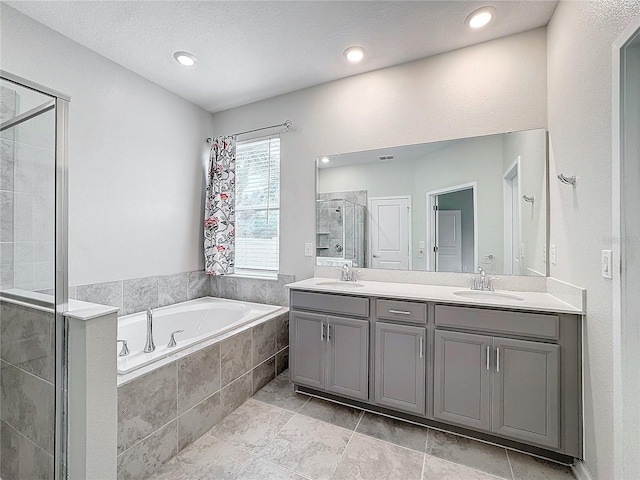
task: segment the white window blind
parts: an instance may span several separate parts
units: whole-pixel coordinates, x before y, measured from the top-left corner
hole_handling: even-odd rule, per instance
[[[238,143],[236,149],[236,241],[235,266],[237,271],[256,271],[266,273],[277,273],[279,264],[279,217],[280,195],[280,137],[270,137]]]

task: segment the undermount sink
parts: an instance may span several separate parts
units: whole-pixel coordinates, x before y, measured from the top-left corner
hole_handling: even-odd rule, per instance
[[[464,297],[473,299],[486,300],[494,300],[498,301],[503,300],[509,300],[522,301],[525,299],[519,296],[507,293],[491,291],[469,290],[465,290],[461,291],[456,291],[452,293],[457,296]]]
[[[364,287],[364,284],[355,282],[347,281],[323,281],[315,283],[318,286],[336,287],[345,288],[357,288]]]

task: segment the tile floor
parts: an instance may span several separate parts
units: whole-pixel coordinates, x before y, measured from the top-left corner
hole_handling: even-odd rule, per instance
[[[497,480],[575,480],[569,468],[475,441],[294,393],[288,378],[288,372],[284,372],[153,475],[153,480],[193,480],[197,479],[254,480],[289,479],[334,480]]]

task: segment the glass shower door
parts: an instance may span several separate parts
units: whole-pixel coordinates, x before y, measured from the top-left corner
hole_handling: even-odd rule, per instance
[[[56,451],[65,451],[57,442],[63,438],[56,434],[56,407],[62,408],[55,381],[62,379],[61,362],[55,359],[61,356],[62,309],[66,307],[66,289],[56,280],[66,268],[56,257],[56,160],[59,155],[60,101],[55,95],[49,95],[21,83],[10,81],[4,71],[0,83],[0,476],[3,480],[24,479],[53,479],[58,468]]]

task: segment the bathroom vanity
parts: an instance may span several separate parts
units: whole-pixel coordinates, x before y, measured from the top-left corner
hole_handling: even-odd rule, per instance
[[[569,463],[582,456],[581,353],[581,311],[546,293],[478,292],[455,287],[379,282],[347,282],[313,278],[290,284],[290,377],[298,391],[457,433]]]

